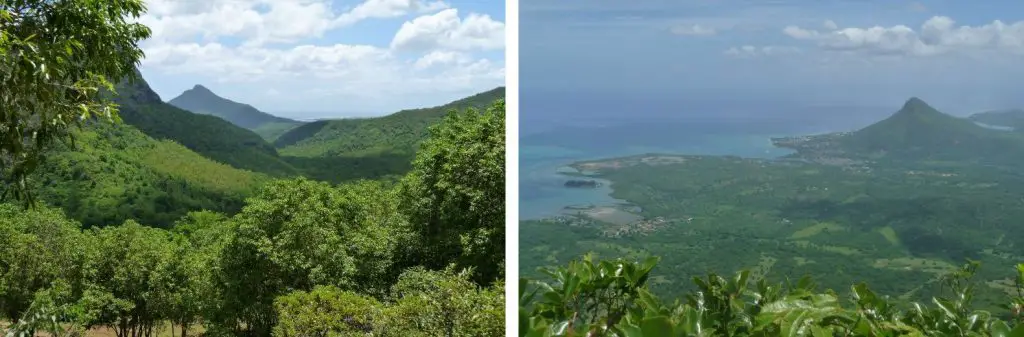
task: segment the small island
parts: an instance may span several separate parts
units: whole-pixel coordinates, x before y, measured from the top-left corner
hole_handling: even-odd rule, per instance
[[[594,180],[567,180],[564,185],[565,187],[574,188],[595,188],[601,186],[601,184]]]

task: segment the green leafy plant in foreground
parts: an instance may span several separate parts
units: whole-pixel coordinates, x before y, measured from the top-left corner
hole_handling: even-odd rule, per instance
[[[551,336],[815,336],[1024,336],[1024,326],[1021,322],[1024,264],[1017,266],[1017,293],[1006,307],[1010,313],[1001,316],[971,308],[975,284],[972,280],[979,264],[972,261],[938,280],[944,291],[943,296],[933,298],[931,303],[912,303],[907,306],[875,293],[864,283],[852,285],[850,302],[845,305],[839,295],[832,290],[819,291],[811,278],[805,277],[795,282],[772,284],[763,279],[754,280],[749,271],[742,271],[730,278],[713,274],[692,279],[698,289],[673,303],[665,303],[648,290],[647,283],[658,258],[637,262],[622,259],[599,261],[587,256],[566,266],[546,269],[551,282],[527,279],[520,279],[520,336]]]
[[[118,79],[133,75],[133,70],[144,54],[137,43],[151,36],[149,28],[132,20],[144,14],[145,6],[142,0],[112,1],[31,1],[0,2],[0,89],[0,155],[0,179],[14,187],[3,192],[19,199],[32,200],[25,178],[41,163],[43,154],[55,141],[69,139],[70,130],[85,120],[100,117],[105,120],[118,120],[117,106],[101,98],[104,90],[113,91],[110,79]]]

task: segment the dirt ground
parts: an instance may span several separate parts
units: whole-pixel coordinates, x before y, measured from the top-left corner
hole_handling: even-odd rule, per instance
[[[170,323],[166,323],[154,329],[153,337],[163,337],[180,336],[181,333],[180,326],[175,326],[172,334]],[[96,327],[88,331],[84,336],[91,337],[116,337],[115,330],[108,327]],[[202,326],[197,325],[189,328],[189,336],[196,336],[204,330]],[[11,323],[7,322],[0,322],[0,333]],[[36,336],[43,337],[47,337],[51,335],[48,333],[37,332]]]

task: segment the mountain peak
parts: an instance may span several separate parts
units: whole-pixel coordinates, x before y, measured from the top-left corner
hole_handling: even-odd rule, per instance
[[[917,113],[936,111],[936,110],[921,99],[917,97],[912,97],[908,99],[900,110],[902,112],[919,112]]]
[[[207,88],[200,84],[196,84],[190,91],[193,91],[199,93],[204,93],[213,94],[213,92]]]
[[[212,115],[228,121],[240,127],[252,130],[264,124],[274,122],[295,124],[299,122],[271,115],[260,111],[250,105],[236,102],[220,96],[201,84],[196,84],[195,86],[167,102],[176,107],[195,113]]]

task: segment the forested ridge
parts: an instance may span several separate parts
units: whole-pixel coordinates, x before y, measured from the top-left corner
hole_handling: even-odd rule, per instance
[[[408,156],[415,152],[416,145],[424,138],[426,127],[439,121],[447,110],[485,107],[495,100],[505,98],[505,87],[500,87],[440,106],[429,108],[404,110],[383,117],[342,119],[311,122],[295,128],[280,136],[274,143],[284,155],[304,157],[359,157],[394,154]]]
[[[116,95],[113,99],[119,106],[119,114],[124,123],[135,127],[153,138],[173,140],[204,156],[238,168],[280,176],[296,175],[299,171],[279,158],[276,149],[255,133],[214,116],[199,114],[184,110],[164,102],[160,98],[139,74],[129,79],[122,80],[116,87]]]
[[[0,2],[0,101],[5,102],[0,118],[0,267],[0,328],[9,336],[51,335],[56,336],[109,335],[132,337],[165,335],[246,336],[495,336],[504,332],[504,101],[497,98],[475,108],[446,109],[433,123],[423,124],[413,152],[402,162],[392,158],[290,163],[257,134],[219,118],[182,110],[161,101],[135,70],[143,56],[137,43],[151,34],[137,19],[146,9],[141,0]],[[317,173],[309,174],[295,166],[308,165]]]
[[[481,93],[439,107],[408,110],[377,118],[311,122],[300,126],[278,120],[247,105],[222,99],[205,88],[190,90],[202,93],[187,93],[175,99],[189,98],[186,103],[179,101],[178,106],[205,106],[196,112],[184,110],[161,100],[141,77],[136,77],[133,81],[123,80],[117,87],[118,91],[114,101],[121,104],[121,117],[125,123],[136,127],[151,137],[175,141],[204,156],[237,168],[279,177],[304,176],[313,179],[337,183],[362,179],[395,179],[412,169],[410,164],[419,145],[427,137],[427,129],[441,120],[448,111],[470,108],[485,109],[493,102],[504,97],[504,89],[500,88]],[[311,126],[317,128],[318,123],[332,124],[331,131],[316,137],[329,140],[317,145],[324,153],[313,156],[292,153],[280,140],[273,143],[262,138],[283,133],[282,138],[294,137]],[[250,130],[217,116],[230,114],[238,118],[245,118],[263,121]],[[354,152],[350,149],[372,149],[374,150]],[[340,129],[334,129],[334,124],[345,125]],[[255,131],[270,132],[262,136]],[[295,133],[284,131],[295,127]],[[197,94],[203,99],[195,101]],[[210,105],[208,101],[219,102]]]

